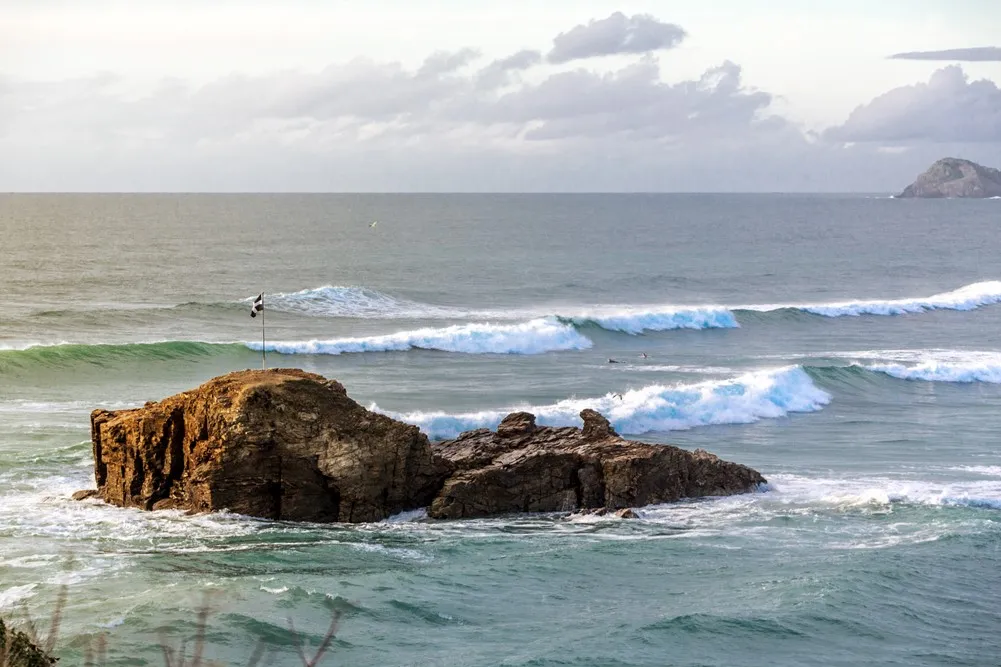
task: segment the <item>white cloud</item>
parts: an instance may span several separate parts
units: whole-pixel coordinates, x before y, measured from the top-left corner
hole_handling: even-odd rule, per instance
[[[1001,142],[1001,90],[993,81],[986,79],[970,81],[960,66],[954,65],[939,70],[932,74],[928,82],[895,88],[856,108],[843,125],[829,129],[824,135],[829,139],[848,142],[883,142],[887,143],[912,142]]]

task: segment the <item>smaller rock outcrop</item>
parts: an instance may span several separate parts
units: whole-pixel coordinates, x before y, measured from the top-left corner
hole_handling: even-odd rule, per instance
[[[525,412],[509,414],[495,432],[481,429],[464,433],[454,440],[431,444],[435,454],[453,470],[427,512],[431,518],[468,518],[520,512],[551,512],[593,510],[613,511],[688,498],[749,492],[766,481],[758,472],[738,464],[727,462],[703,450],[692,452],[668,445],[654,445],[626,440],[618,436],[605,417],[590,408],[581,412],[583,427],[536,427],[534,416]],[[635,518],[634,514],[623,512],[621,518]]]
[[[965,159],[953,158],[945,158],[937,161],[927,170],[916,178],[914,183],[905,188],[898,198],[985,198],[1001,196],[1001,170],[986,167]]]

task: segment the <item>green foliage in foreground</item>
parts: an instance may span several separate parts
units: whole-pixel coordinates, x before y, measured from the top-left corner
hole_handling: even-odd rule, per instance
[[[56,663],[56,659],[48,655],[43,649],[36,645],[26,633],[6,626],[4,621],[0,618],[0,667],[50,667]]]
[[[43,642],[29,616],[25,631],[9,628],[0,618],[0,667],[53,667],[59,659],[52,656],[66,601],[66,588],[62,587],[51,618],[48,636]],[[207,601],[199,608],[193,653],[189,656],[185,643],[179,649],[171,648],[164,640],[160,643],[165,667],[214,667],[220,664],[203,659],[210,607]],[[340,613],[333,612],[329,628],[312,657],[307,656],[304,641],[290,620],[288,630],[299,660],[304,667],[317,667],[333,643],[339,623]],[[106,636],[102,635],[96,638],[96,646],[88,643],[85,652],[85,667],[103,667],[107,654]],[[262,641],[257,644],[246,667],[257,667],[270,653],[269,647]]]

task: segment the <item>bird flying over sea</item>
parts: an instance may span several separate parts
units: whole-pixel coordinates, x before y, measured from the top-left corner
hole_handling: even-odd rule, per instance
[[[370,228],[375,228],[378,223],[378,221],[374,221],[369,224]]]

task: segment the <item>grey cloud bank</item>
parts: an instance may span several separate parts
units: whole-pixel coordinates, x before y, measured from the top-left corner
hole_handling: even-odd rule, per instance
[[[987,62],[1001,62],[1001,47],[973,47],[934,51],[922,51],[898,53],[889,56],[890,59],[907,60],[948,61]]]
[[[179,80],[163,80],[152,91],[137,96],[114,74],[51,83],[0,80],[0,190],[283,191],[895,191],[942,154],[955,154],[993,165],[1001,145],[1001,92],[990,80],[969,81],[959,66],[946,67],[926,82],[894,89],[857,108],[842,125],[818,134],[808,133],[773,111],[773,94],[746,86],[740,65],[727,60],[695,77],[667,84],[656,52],[674,47],[685,37],[683,29],[648,16],[612,15],[557,35],[549,56],[528,48],[486,63],[475,48],[433,53],[415,68],[361,57],[314,72],[296,71],[254,76],[232,75],[198,86]],[[587,68],[587,57],[632,54],[616,67]]]

